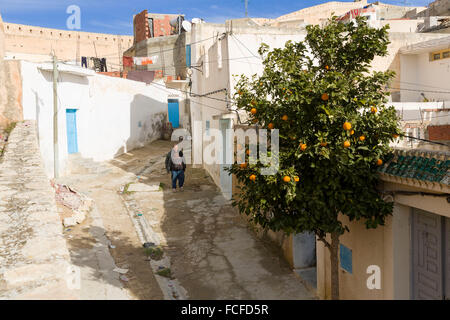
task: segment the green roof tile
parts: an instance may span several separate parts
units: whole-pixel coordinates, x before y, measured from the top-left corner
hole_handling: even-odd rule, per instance
[[[440,153],[411,151],[406,152],[402,151],[396,150],[392,155],[388,156],[385,164],[379,168],[379,172],[401,177],[410,178],[422,181],[436,182],[447,185],[450,185],[450,160],[447,155],[444,160],[438,158]],[[426,153],[422,156],[417,154],[422,154]]]

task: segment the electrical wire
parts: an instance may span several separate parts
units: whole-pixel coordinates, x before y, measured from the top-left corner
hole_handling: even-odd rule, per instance
[[[450,147],[450,145],[443,143],[438,142],[425,139],[423,139],[411,136],[406,135],[402,135],[402,137],[406,137],[407,138],[421,141],[433,144],[442,145],[448,147]]]
[[[422,92],[437,93],[450,94],[450,91],[439,91],[425,90],[411,89],[401,88],[387,87],[390,89],[397,90],[401,90],[417,92]]]
[[[262,59],[260,56],[257,56],[243,43],[233,34],[230,35],[241,44],[250,54],[256,58],[263,60]]]
[[[395,80],[392,82],[396,82],[406,84],[421,86],[426,87],[440,89],[446,90],[448,88],[433,86],[418,83],[403,81],[395,81]]]
[[[227,102],[233,102],[232,100],[228,100],[224,99],[216,98],[208,96],[204,96],[204,98],[206,98],[218,101]],[[172,89],[185,93],[192,94],[191,92],[182,90],[180,89]],[[165,87],[166,86],[158,83],[152,83],[159,86]],[[202,94],[194,93],[194,95],[200,95]]]
[[[198,104],[215,109],[219,111],[226,111],[222,108],[213,107],[213,106],[202,103],[191,98],[190,100]],[[169,91],[159,87],[156,87],[153,85],[157,84],[152,82],[150,85],[157,89],[161,90],[167,93],[173,93]],[[174,90],[178,90],[176,89],[171,89]]]

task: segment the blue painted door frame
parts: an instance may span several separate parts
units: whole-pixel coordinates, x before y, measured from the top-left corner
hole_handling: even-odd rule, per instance
[[[186,67],[189,68],[191,67],[191,45],[189,44],[187,45],[186,46]]]
[[[168,114],[169,122],[171,122],[173,128],[179,128],[179,101],[176,99],[168,99]]]
[[[68,154],[76,153],[78,152],[77,135],[76,114],[77,109],[66,109],[66,121],[67,139]]]

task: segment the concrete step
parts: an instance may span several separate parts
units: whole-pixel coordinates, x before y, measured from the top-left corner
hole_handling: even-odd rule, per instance
[[[100,162],[96,162],[91,158],[83,158],[80,153],[79,153],[69,155],[68,162],[68,170],[69,174],[96,174],[105,173],[111,170]]]

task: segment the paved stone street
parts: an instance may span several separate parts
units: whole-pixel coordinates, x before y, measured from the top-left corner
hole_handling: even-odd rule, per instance
[[[305,287],[281,256],[278,248],[257,238],[229,202],[224,199],[205,170],[188,168],[186,174],[186,186],[183,192],[173,193],[170,187],[170,175],[166,173],[164,166],[165,154],[171,149],[171,142],[157,141],[149,145],[122,155],[108,163],[97,163],[86,160],[75,160],[73,174],[64,181],[94,199],[99,213],[103,220],[105,235],[116,248],[110,250],[118,266],[128,268],[126,288],[135,299],[312,299],[313,295]],[[159,261],[146,261],[142,242],[152,242],[164,249],[164,258]],[[168,267],[172,276],[171,280],[153,273]],[[80,242],[74,235],[74,246]],[[125,189],[122,194],[117,193],[120,188]],[[79,266],[80,259],[74,259]],[[80,250],[76,255],[83,255]]]
[[[73,270],[66,244],[62,232],[62,227],[60,219],[57,213],[54,193],[42,167],[35,131],[35,122],[28,121],[18,123],[10,136],[0,168],[0,299],[78,299],[77,290],[71,290]]]
[[[92,200],[93,205],[85,220],[78,225],[62,228],[62,220],[69,208],[55,202],[55,193],[43,171],[34,131],[34,122],[19,123],[12,133],[0,170],[0,298],[75,299],[312,299],[313,295],[309,292],[283,259],[278,248],[257,238],[237,212],[223,197],[205,171],[188,167],[186,174],[186,183],[184,192],[173,193],[170,186],[170,175],[166,173],[164,166],[165,156],[173,144],[167,141],[157,141],[143,148],[124,154],[109,162],[98,163],[75,154],[70,156],[69,173],[55,182],[66,185]],[[164,254],[156,259],[152,254],[154,248],[161,248]],[[143,243],[151,243],[153,249],[144,249]],[[67,287],[75,279],[75,287]]]

